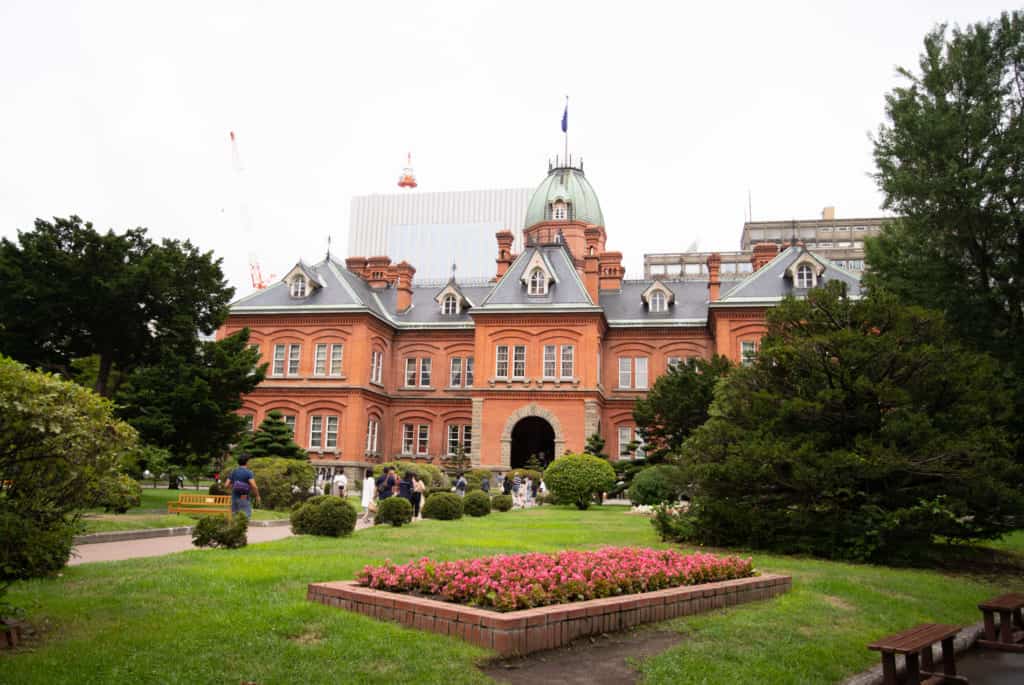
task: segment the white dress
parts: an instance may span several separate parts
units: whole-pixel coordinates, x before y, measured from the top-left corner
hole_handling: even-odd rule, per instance
[[[375,481],[371,476],[363,480],[361,500],[361,506],[364,508],[368,508],[370,504],[373,500],[375,488]]]

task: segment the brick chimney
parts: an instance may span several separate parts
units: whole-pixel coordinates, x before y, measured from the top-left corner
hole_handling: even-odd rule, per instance
[[[829,206],[822,209],[822,220],[827,221],[831,221],[835,220],[835,206]]]
[[[365,271],[365,277],[369,285],[375,289],[382,289],[387,287],[388,283],[387,279],[389,274],[390,258],[386,256],[375,256],[367,259]]]
[[[599,290],[617,290],[621,289],[621,284],[624,274],[624,269],[621,265],[622,253],[615,251],[610,252],[602,252],[599,256]]]
[[[345,260],[346,269],[352,273],[364,278],[365,278],[366,261],[366,257],[350,257]]]
[[[512,252],[512,246],[514,239],[513,233],[507,230],[503,230],[496,233],[496,237],[498,245],[498,256],[496,260],[497,265],[496,280],[501,278],[508,270],[516,256]]]
[[[779,248],[777,244],[773,243],[759,243],[754,245],[751,260],[754,271],[757,271],[773,259],[778,254]]]
[[[708,285],[708,294],[709,302],[714,302],[718,300],[720,296],[720,272],[721,258],[719,253],[713,253],[708,256],[706,262],[709,276]]]
[[[596,305],[599,301],[600,280],[599,275],[599,254],[603,246],[601,242],[601,230],[595,226],[588,226],[585,232],[586,243],[585,247],[583,277],[585,286],[591,298]]]
[[[396,309],[397,313],[405,313],[412,305],[412,297],[413,293],[412,286],[413,277],[416,271],[414,267],[404,260],[394,266],[393,270],[396,280],[397,299],[396,300]]]

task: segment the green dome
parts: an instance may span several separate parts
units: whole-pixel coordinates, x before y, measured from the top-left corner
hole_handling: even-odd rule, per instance
[[[551,169],[545,180],[538,187],[531,199],[526,213],[525,228],[543,221],[551,220],[550,207],[551,203],[560,200],[567,202],[571,208],[569,218],[575,220],[597,225],[604,226],[604,221],[596,193],[586,179],[582,170],[572,167],[559,167]]]

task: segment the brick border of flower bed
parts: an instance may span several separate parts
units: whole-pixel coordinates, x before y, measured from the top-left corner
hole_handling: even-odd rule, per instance
[[[653,592],[627,595],[502,613],[402,594],[370,589],[354,581],[310,583],[306,599],[383,620],[394,621],[414,628],[461,638],[471,643],[494,650],[501,656],[521,655],[562,646],[579,637],[617,631],[646,623],[666,620],[774,597],[791,589],[791,576],[766,574],[761,576],[665,589]]]

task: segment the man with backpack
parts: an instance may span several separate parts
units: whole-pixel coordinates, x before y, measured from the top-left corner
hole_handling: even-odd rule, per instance
[[[259,501],[260,497],[254,474],[247,466],[249,458],[248,454],[241,454],[238,459],[238,466],[228,475],[227,486],[231,495],[231,511],[232,515],[240,512],[245,514],[248,518],[252,519],[252,500]]]

